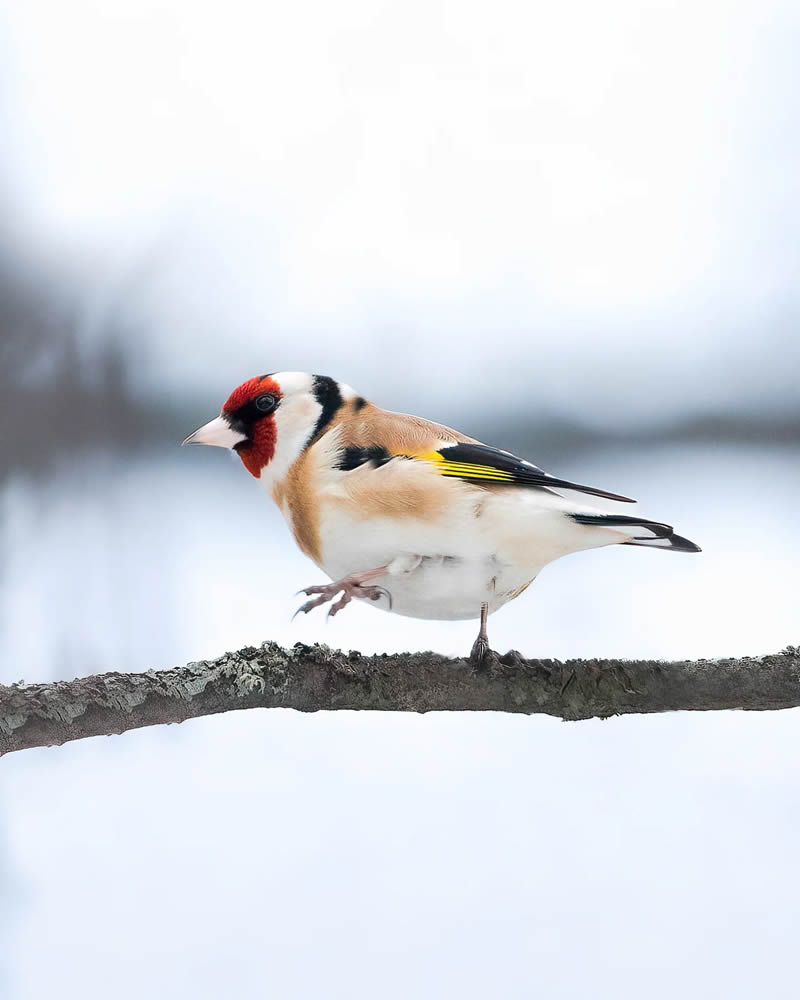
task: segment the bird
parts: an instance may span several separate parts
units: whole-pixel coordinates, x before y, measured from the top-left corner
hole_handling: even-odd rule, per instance
[[[305,613],[329,603],[328,616],[336,615],[355,598],[398,614],[418,619],[479,620],[479,631],[468,657],[476,667],[485,667],[490,657],[487,617],[524,592],[546,564],[567,554],[614,544],[697,553],[701,548],[662,522],[601,510],[573,499],[571,494],[635,504],[629,497],[562,479],[513,454],[421,417],[385,410],[333,377],[288,371],[252,377],[233,390],[216,417],[189,435],[182,443],[217,446],[233,450],[278,506],[301,549],[332,581],[298,591],[309,598],[295,613]]]

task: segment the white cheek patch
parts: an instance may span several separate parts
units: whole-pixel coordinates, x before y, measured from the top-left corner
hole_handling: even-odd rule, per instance
[[[313,428],[321,411],[320,405],[315,399],[308,396],[302,396],[293,400],[288,404],[291,408],[291,422]]]
[[[323,409],[313,397],[307,394],[297,396],[284,396],[274,415],[276,427],[276,438],[275,453],[272,460],[262,472],[262,480],[269,484],[281,481],[287,473],[289,468],[300,455],[308,441]]]

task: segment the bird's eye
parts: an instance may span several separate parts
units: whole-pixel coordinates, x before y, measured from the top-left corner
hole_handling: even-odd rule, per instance
[[[255,400],[255,405],[258,410],[265,413],[271,412],[275,407],[277,403],[277,398],[271,394],[261,394]]]

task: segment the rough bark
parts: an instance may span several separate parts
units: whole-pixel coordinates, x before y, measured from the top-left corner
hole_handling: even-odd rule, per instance
[[[133,674],[110,673],[54,683],[0,685],[0,755],[25,748],[56,745],[90,736],[116,734],[135,728],[183,721],[194,717],[247,708],[280,707],[304,711],[334,710],[433,711],[494,711],[547,714],[570,721],[621,714],[732,709],[771,710],[800,706],[800,647],[790,647],[778,654],[752,658],[665,662],[654,661],[526,660],[515,652],[492,657],[489,668],[478,673],[465,661],[428,653],[367,656],[300,644],[288,650],[268,641],[258,648],[250,647],[217,658],[167,670]]]

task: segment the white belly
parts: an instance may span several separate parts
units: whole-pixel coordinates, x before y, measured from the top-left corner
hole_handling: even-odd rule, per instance
[[[490,614],[520,593],[531,580],[531,571],[500,564],[491,559],[471,560],[448,556],[424,556],[413,569],[388,573],[375,581],[387,594],[379,600],[366,602],[404,616],[427,619],[454,620],[474,619],[480,617],[481,603],[487,603]]]
[[[545,564],[568,553],[620,541],[618,533],[578,525],[563,515],[572,506],[560,496],[513,490],[488,494],[457,486],[445,507],[418,518],[412,511],[405,517],[374,515],[366,517],[349,503],[322,501],[319,566],[335,581],[352,574],[388,567],[386,572],[368,581],[384,589],[387,595],[372,604],[401,615],[427,619],[461,620],[478,618],[484,602],[492,613],[522,592]]]
[[[441,521],[431,523],[413,519],[406,525],[378,518],[358,523],[342,512],[327,517],[324,522],[321,567],[334,581],[352,573],[388,566],[387,572],[371,582],[386,590],[386,596],[369,604],[405,616],[428,619],[459,620],[479,618],[482,603],[488,603],[490,614],[520,593],[535,576],[539,567],[520,566],[498,549],[492,534],[476,530],[457,530]]]

